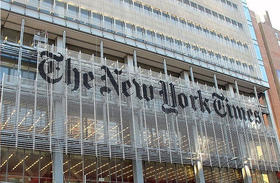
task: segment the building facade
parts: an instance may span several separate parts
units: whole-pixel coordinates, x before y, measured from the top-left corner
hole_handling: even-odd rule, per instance
[[[0,157],[0,181],[7,182],[145,182],[149,183],[160,182],[231,182],[279,182],[277,175],[280,165],[279,142],[269,102],[262,106],[259,101],[267,99],[266,91],[269,87],[262,59],[258,59],[258,45],[246,1],[232,0],[191,0],[134,1],[130,0],[95,1],[59,0],[1,0],[1,54]]]
[[[280,84],[279,86],[280,66],[279,62],[280,56],[279,52],[280,50],[280,42],[279,38],[280,34],[280,31],[274,28],[271,23],[268,12],[265,16],[264,22],[261,22],[256,16],[254,12],[250,12],[252,17],[254,27],[259,46],[260,46],[260,53],[259,57],[263,57],[264,63],[268,78],[270,87],[270,90],[268,90],[269,97],[273,114],[278,131],[278,135],[280,135],[279,127],[280,123],[279,114],[280,116]]]

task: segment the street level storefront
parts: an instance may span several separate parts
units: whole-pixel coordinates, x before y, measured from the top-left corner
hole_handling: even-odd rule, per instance
[[[21,69],[11,75],[3,74],[1,84],[1,109],[0,133],[1,149],[0,180],[11,182],[45,182],[51,182],[53,177],[62,176],[65,181],[74,182],[132,182],[140,171],[144,182],[197,182],[196,173],[203,169],[205,173],[201,175],[206,182],[243,182],[244,175],[250,174],[257,183],[259,176],[268,180],[277,180],[276,173],[279,169],[279,152],[274,131],[271,127],[264,125],[258,99],[235,93],[232,86],[225,90],[200,84],[186,78],[177,78],[164,74],[138,68],[131,69],[129,65],[110,60],[50,46],[41,47],[29,51],[31,57],[36,59],[35,79],[21,77]],[[9,47],[7,43],[2,43],[3,51]]]
[[[63,158],[63,168],[64,172],[63,177],[66,182],[83,182],[83,173],[86,178],[86,182],[117,182],[132,183],[133,181],[132,161],[116,158],[112,158],[89,156],[84,156],[72,154],[65,154]],[[0,181],[11,182],[22,182],[39,183],[37,182],[49,183],[53,182],[52,174],[53,168],[53,158],[50,152],[42,151],[37,151],[9,148],[1,148]],[[193,167],[191,165],[151,162],[143,162],[144,181],[148,183],[164,182],[191,183],[195,183],[195,176]],[[222,182],[243,183],[242,173],[240,169],[209,167],[203,166],[206,183]],[[277,182],[276,174],[269,172],[254,171],[253,176],[253,183],[263,182],[263,180],[270,180],[270,182]]]
[[[133,182],[132,160],[125,160],[117,158],[110,158],[90,156],[86,156],[67,154],[69,155],[64,155],[63,161],[64,179],[67,182],[83,182],[83,173],[86,177],[87,182],[124,182],[128,183]],[[13,148],[2,148],[1,153],[3,155],[1,159],[1,173],[0,177],[2,181],[13,182],[29,182],[33,183],[42,182],[46,183],[49,182],[53,182],[52,173],[53,158],[50,152],[26,150],[17,150]],[[144,162],[143,165],[144,180],[149,183],[162,182],[195,183],[195,176],[193,168],[191,165],[174,164],[168,163]],[[243,182],[241,172],[241,170],[231,169],[224,168],[224,169],[205,167],[204,166],[206,182],[219,182],[223,179],[223,182]]]

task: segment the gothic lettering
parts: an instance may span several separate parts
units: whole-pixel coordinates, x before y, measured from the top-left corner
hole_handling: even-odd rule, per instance
[[[223,102],[225,99],[226,98],[222,95],[216,94],[218,93],[213,93],[212,96],[212,98],[215,98],[213,105],[215,111],[220,117],[224,118],[227,114],[227,111],[226,113],[225,108]],[[231,115],[231,112],[230,113]]]
[[[179,106],[183,109],[187,107],[188,105],[188,99],[186,95],[184,93],[180,93],[178,96],[178,100]]]
[[[109,93],[111,92],[111,90],[107,85],[108,80],[107,82],[106,80],[108,76],[109,80],[113,86],[118,96],[119,94],[119,86],[117,82],[113,76],[110,70],[107,66],[102,66],[101,69],[105,71],[105,75],[101,76],[101,80],[105,82],[105,86],[101,87],[100,90],[101,93],[104,97],[104,92]],[[115,74],[120,75],[121,75],[122,72],[120,71],[114,70]]]
[[[176,94],[175,86],[172,82],[168,84],[164,81],[159,81],[160,87],[159,95],[162,97],[162,111],[168,114],[172,113],[178,115],[178,111],[177,107],[179,106],[183,109],[189,107],[188,97],[190,100],[190,108],[195,111],[197,111],[198,104],[202,113],[206,112],[211,113],[211,107],[213,106],[215,113],[222,118],[228,116],[233,119],[237,119],[245,121],[249,120],[250,122],[261,123],[262,119],[261,113],[258,111],[252,111],[252,109],[246,109],[237,105],[231,105],[228,100],[222,94],[212,93],[213,102],[212,104],[208,98],[202,96],[203,92],[200,90],[197,91],[198,97],[191,93],[188,95],[184,93]],[[51,84],[55,84],[61,81],[64,75],[65,79],[64,81],[66,85],[73,85],[72,91],[79,90],[81,83],[86,89],[90,89],[94,87],[90,83],[96,78],[92,72],[84,72],[84,73],[76,68],[72,68],[71,62],[71,58],[65,59],[61,53],[55,54],[45,51],[40,53],[42,61],[40,62],[38,67],[39,73],[44,80]],[[140,85],[134,77],[131,83],[129,79],[122,82],[120,87],[118,83],[123,70],[115,69],[112,73],[108,67],[103,65],[100,69],[105,71],[101,78],[104,83],[104,85],[100,87],[100,93],[104,96],[106,92],[109,94],[113,89],[119,95],[123,94],[126,98],[132,95],[132,90],[136,92],[136,97],[140,100],[144,100],[149,101],[154,100],[154,87],[151,85],[147,85],[144,83]],[[61,61],[65,61],[64,74],[62,74],[61,67]],[[122,93],[118,93],[121,86]],[[111,89],[109,86],[109,82],[112,87]]]
[[[153,86],[150,85],[148,88],[146,84],[143,84],[143,94],[146,101],[149,101],[154,99],[154,91]],[[150,98],[148,95],[148,91],[150,94]]]
[[[209,102],[209,99],[205,99],[207,98],[203,99],[202,97],[201,90],[196,91],[198,92],[198,97],[201,111],[204,112],[205,112],[205,108],[209,114],[211,113],[208,102]]]
[[[131,96],[133,94],[128,92],[128,91],[132,86],[129,80],[122,82],[122,93],[127,97]]]
[[[195,112],[197,109],[195,103],[196,99],[198,99],[198,97],[196,96],[190,95],[191,103],[192,108]]]
[[[163,98],[164,103],[163,101],[162,109],[165,113],[170,114],[168,113],[173,113],[178,114],[178,110],[177,110],[175,105],[176,103],[176,98],[174,101],[173,97],[175,96],[175,93],[171,93],[172,100],[172,104],[170,107],[168,100],[168,93],[167,89],[166,84],[164,81],[160,81],[160,83],[162,87],[161,91],[159,93]],[[171,89],[171,91],[175,92],[175,88],[172,87],[175,85],[170,85]]]
[[[47,81],[48,83],[53,84],[57,83],[62,80],[63,75],[57,77],[53,77],[58,74],[59,69],[60,71],[59,62],[63,61],[64,57],[60,53],[57,55],[51,53],[47,51],[43,51],[40,55],[43,60],[44,61],[41,61],[38,67],[39,73],[43,79]],[[52,74],[52,77],[49,75]],[[47,73],[46,71],[47,69]]]
[[[83,76],[83,82],[84,86],[88,89],[91,89],[93,87],[91,86],[90,86],[89,82],[93,80],[94,78],[94,76],[92,72],[87,72],[89,73],[84,73]]]
[[[135,86],[136,92],[136,97],[140,99],[141,101],[143,98],[141,94],[141,88],[140,84],[135,80],[137,79],[133,79],[132,81]]]
[[[251,109],[250,108],[247,112],[248,118],[250,122],[253,122],[252,115],[253,117],[253,113]]]

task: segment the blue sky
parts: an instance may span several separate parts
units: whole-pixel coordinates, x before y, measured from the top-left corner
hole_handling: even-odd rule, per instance
[[[280,0],[247,0],[247,3],[250,9],[256,12],[256,13],[262,17],[265,13],[266,9],[268,11],[274,28],[280,30]]]

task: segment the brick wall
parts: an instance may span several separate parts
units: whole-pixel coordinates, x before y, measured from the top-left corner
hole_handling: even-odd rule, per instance
[[[265,22],[258,23],[257,20],[255,13],[251,11],[252,22],[254,27],[257,39],[260,49],[267,75],[270,87],[268,91],[270,101],[275,121],[277,127],[279,139],[280,137],[280,81],[278,78],[276,70],[280,70],[280,47],[277,39],[275,33],[279,33],[279,39],[280,37],[280,32],[273,28],[269,19],[269,15],[266,15],[265,20]],[[268,123],[266,118],[265,117],[266,123]]]

